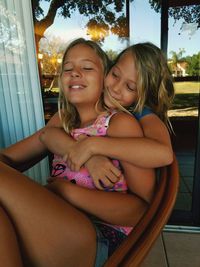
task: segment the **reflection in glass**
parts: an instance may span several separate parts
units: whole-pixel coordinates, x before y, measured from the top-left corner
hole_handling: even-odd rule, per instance
[[[25,43],[24,41],[22,29],[19,21],[18,20],[16,15],[12,12],[5,8],[1,2],[0,3],[0,37],[1,35],[0,42],[0,52],[1,60],[5,61],[5,58],[1,55],[3,55],[3,50],[5,49],[7,53],[11,53],[20,54],[22,53],[25,47]]]
[[[172,7],[169,12],[168,52],[168,62],[175,80],[174,84],[176,93],[173,107],[169,113],[175,134],[172,138],[174,148],[178,157],[181,177],[181,182],[180,189],[176,204],[176,209],[187,211],[192,211],[194,174],[195,166],[195,160],[198,136],[199,97],[200,88],[199,75],[200,53],[199,41],[200,39],[200,30],[197,18],[195,14],[198,14],[200,6],[196,5],[197,6],[190,6],[173,9]],[[179,17],[174,15],[175,11],[179,14]]]

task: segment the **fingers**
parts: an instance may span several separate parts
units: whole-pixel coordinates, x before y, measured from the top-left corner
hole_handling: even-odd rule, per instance
[[[63,160],[67,163],[67,166],[71,169],[69,170],[76,171],[80,171],[81,166],[80,162],[76,160],[77,161],[73,160],[72,162],[72,160],[69,155],[70,154],[66,154],[63,156]]]
[[[110,171],[106,173],[105,176],[106,177],[109,182],[110,180],[110,183],[115,184],[117,181],[118,183],[119,178],[121,174],[120,169],[119,172],[114,173],[112,170],[108,170]]]
[[[67,166],[71,169],[69,170],[75,171],[79,171],[81,167],[79,163],[77,162],[75,162],[71,161],[70,156],[69,158],[68,154],[66,154],[63,156],[63,160],[67,163]]]
[[[106,188],[109,189],[113,188],[115,184],[116,183],[118,182],[121,176],[121,172],[120,171],[116,174],[119,174],[119,176],[117,176],[110,171],[110,172],[106,173],[108,174],[102,175],[102,174],[99,176],[94,178],[93,176],[93,182],[96,188],[100,190],[105,190]]]
[[[119,169],[113,165],[110,166],[110,171],[113,173],[114,177],[118,178],[117,180],[119,180],[119,177],[120,177],[122,173],[120,169]]]
[[[105,190],[107,188],[111,188],[115,185],[110,181],[105,176],[104,178],[93,180],[95,187],[100,190]]]
[[[93,182],[96,188],[100,190],[103,190],[111,188],[111,190],[114,186],[119,180],[121,176],[121,170],[116,167],[114,162],[103,156],[93,156],[86,164],[86,166],[93,180]]]
[[[97,179],[93,179],[93,182],[96,188],[100,190],[105,190],[105,189],[101,181],[102,180]]]

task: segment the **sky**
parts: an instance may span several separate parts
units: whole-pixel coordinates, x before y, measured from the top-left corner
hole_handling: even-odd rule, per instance
[[[131,20],[133,25],[131,31],[133,35],[133,39],[137,41],[146,41],[150,40],[159,46],[160,44],[160,14],[156,13],[152,8],[151,10],[148,0],[135,0],[131,5]],[[196,25],[187,25],[188,27],[184,26],[182,31],[180,30],[182,25],[184,21],[180,20],[175,23],[173,18],[169,18],[168,44],[168,55],[172,51],[179,52],[179,48],[184,48],[186,52],[184,55],[192,55],[198,53],[200,50],[200,28],[191,36],[192,32]],[[134,25],[138,25],[139,26],[134,28]]]
[[[119,41],[116,36],[111,36],[107,37],[104,43],[103,48],[107,50],[111,49],[119,52],[127,46],[127,45],[139,42],[150,41],[159,46],[160,46],[160,14],[151,9],[148,0],[135,0],[130,6],[130,40]],[[172,51],[179,52],[179,49],[185,49],[185,53],[182,55],[184,56],[196,54],[200,51],[199,40],[200,42],[200,29],[196,30],[196,25],[184,25],[182,19],[174,24],[174,20],[171,18],[169,19],[168,52],[168,57],[170,57]],[[57,16],[52,26],[48,28],[45,34],[58,36],[62,38],[65,43],[71,40],[79,37],[83,37],[88,38],[86,34],[85,24],[87,23],[87,19],[80,15],[76,12],[71,17],[71,19],[64,19],[61,17]],[[47,10],[49,3],[43,1],[42,7]]]

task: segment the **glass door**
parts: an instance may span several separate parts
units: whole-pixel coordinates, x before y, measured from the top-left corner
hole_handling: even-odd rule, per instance
[[[168,62],[174,77],[175,94],[176,93],[173,107],[169,114],[171,118],[172,125],[175,133],[172,137],[173,146],[179,163],[181,179],[180,187],[174,211],[171,217],[171,222],[175,222],[180,224],[193,225],[199,225],[200,221],[200,199],[199,195],[200,189],[199,185],[200,181],[199,168],[199,107],[200,79],[200,49],[199,45],[200,33],[200,26],[198,21],[200,5],[191,4],[182,6],[180,1],[169,1],[168,16],[168,36],[163,27],[163,32],[169,38],[163,38],[163,40],[168,39],[167,48]]]
[[[38,9],[37,1],[32,0],[33,16],[36,39],[38,59],[46,122],[54,114],[57,109],[58,86],[57,81],[62,54],[66,43],[72,39],[79,37],[83,37],[98,40],[111,59],[112,59],[123,49],[130,44],[148,41],[152,42],[163,49],[167,56],[169,66],[171,69],[174,77],[176,94],[174,104],[169,113],[175,134],[172,137],[173,146],[179,162],[181,175],[181,184],[175,208],[169,223],[192,225],[200,225],[200,164],[199,145],[199,98],[200,84],[199,80],[200,52],[199,42],[200,38],[199,12],[200,8],[197,0],[184,1],[178,0],[147,0],[113,1],[105,0],[106,6],[102,11],[100,4],[95,5],[85,4],[83,13],[83,6],[81,2],[76,5],[70,4],[74,1],[65,1],[62,6],[56,6],[57,12],[52,20],[52,24],[47,27],[46,15],[51,9],[50,1],[40,0]]]
[[[174,76],[175,96],[174,104],[169,113],[170,118],[174,131],[172,138],[173,147],[179,163],[181,178],[181,183],[175,207],[169,222],[170,224],[183,225],[200,225],[200,188],[199,131],[199,105],[200,79],[199,75],[200,59],[200,51],[199,42],[200,38],[199,11],[200,6],[195,3],[200,1],[184,1],[184,7],[181,0],[158,1],[140,0],[130,1],[130,41],[133,43],[149,41],[162,48],[168,59],[168,63]]]

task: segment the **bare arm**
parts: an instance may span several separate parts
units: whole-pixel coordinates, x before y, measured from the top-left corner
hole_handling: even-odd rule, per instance
[[[0,154],[0,159],[5,163],[12,167],[21,171],[24,171],[38,162],[47,155],[47,152],[45,148],[41,143],[39,140],[39,136],[41,132],[41,130],[39,130],[39,131],[32,135],[8,147],[2,150]]]
[[[48,150],[57,155],[61,156],[61,157],[65,155],[66,151],[67,151],[73,147],[74,144],[75,146],[76,141],[65,132],[64,129],[56,127],[53,126],[53,127],[44,128],[40,135],[40,140],[48,149]]]
[[[126,159],[120,161],[121,165],[122,165],[124,174],[130,191],[136,194],[145,201],[150,202],[154,193],[155,183],[155,173],[153,168],[148,168],[138,167],[132,164],[128,163]],[[112,120],[111,126],[108,129],[108,136],[115,137],[117,136],[122,137],[138,137],[139,140],[143,136],[142,131],[138,123],[135,118],[126,114],[116,114]],[[124,153],[128,153],[125,150]]]
[[[43,129],[38,130],[37,132],[30,136],[4,149],[0,152],[0,160],[14,168],[23,171],[31,167],[42,159],[47,155],[47,151],[46,146],[45,146],[40,142],[39,137],[44,129],[50,126],[54,126],[59,127],[60,123],[60,121],[58,115],[56,114]]]
[[[93,137],[83,140],[73,147],[73,150],[69,150],[67,155],[69,162],[74,165],[76,170],[93,155],[103,155],[111,158],[115,158],[126,161],[139,167],[152,168],[160,167],[171,163],[173,159],[173,154],[170,137],[167,129],[163,122],[154,114],[151,114],[146,116],[141,119],[140,123],[142,127],[145,137],[141,138],[135,137],[120,138],[100,137]]]
[[[150,142],[152,142],[152,149],[151,147],[149,148],[147,157],[149,156],[151,162],[150,152],[151,153],[156,154],[155,163],[157,162],[158,165],[152,167],[159,167],[170,164],[173,160],[173,152],[170,135],[168,130],[166,126],[160,119],[157,115],[153,114],[150,114],[145,116],[139,121],[142,127],[144,134],[146,138],[150,139]]]
[[[106,222],[117,225],[134,226],[139,220],[147,209],[148,208],[148,204],[137,196],[133,194],[125,194],[117,192],[108,192],[97,190],[93,190],[81,187],[76,185],[69,182],[64,181],[58,178],[56,181],[48,185],[47,187],[72,204],[72,205],[85,212],[93,215],[97,217]]]
[[[142,118],[140,122],[144,133],[145,138],[141,138],[119,139],[107,139],[99,140],[97,139],[93,142],[99,142],[97,146],[88,145],[88,149],[94,149],[93,154],[101,154],[103,153],[109,157],[112,157],[127,161],[138,166],[149,168],[159,167],[170,164],[173,159],[173,154],[170,137],[167,129],[163,122],[155,115],[151,114]],[[89,142],[93,140],[87,140]]]

